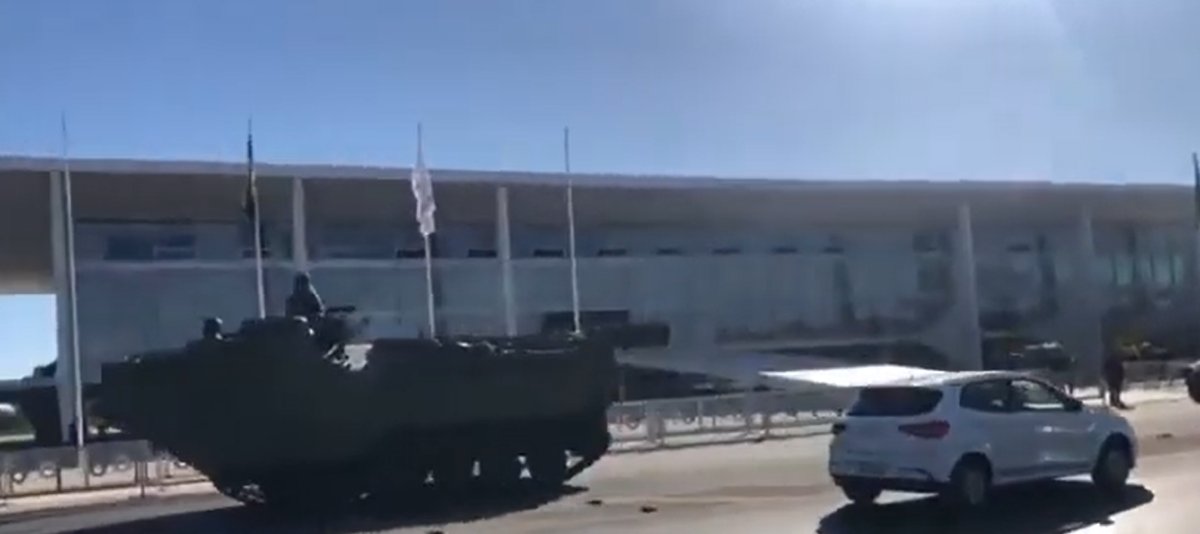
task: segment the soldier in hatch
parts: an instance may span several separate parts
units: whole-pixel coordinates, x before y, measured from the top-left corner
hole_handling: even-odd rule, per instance
[[[210,348],[219,347],[224,340],[223,329],[223,323],[219,317],[209,317],[203,320],[202,330],[200,339],[188,341],[187,346],[188,350],[199,349],[206,350]]]
[[[312,324],[325,313],[324,306],[311,281],[310,276],[304,273],[295,274],[292,294],[286,299],[286,314],[291,317],[304,317]]]
[[[202,331],[202,339],[210,341],[219,341],[223,339],[223,322],[218,317],[211,317],[204,320]]]
[[[325,316],[326,310],[321,299],[313,286],[309,275],[300,272],[294,278],[293,291],[286,301],[286,314],[290,317],[304,317],[311,327],[316,344],[323,351],[338,348],[334,355],[335,360],[340,358],[340,345],[342,341],[339,335],[341,324],[336,318],[330,319]]]

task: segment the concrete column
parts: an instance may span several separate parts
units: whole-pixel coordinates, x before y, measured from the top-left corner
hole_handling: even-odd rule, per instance
[[[1191,241],[1192,245],[1190,262],[1185,260],[1185,273],[1183,273],[1184,281],[1190,279],[1193,291],[1197,292],[1198,303],[1200,303],[1200,227],[1194,226],[1190,228]]]
[[[958,209],[956,236],[957,240],[955,264],[956,268],[956,293],[960,317],[962,321],[962,337],[961,344],[963,352],[959,364],[966,369],[982,369],[982,330],[979,323],[979,310],[976,275],[976,264],[974,252],[972,215],[969,204],[961,204]]]
[[[68,234],[68,208],[66,204],[63,174],[55,170],[49,174],[50,188],[50,229],[53,277],[55,290],[57,349],[55,381],[57,392],[61,435],[64,442],[71,442],[73,437],[69,430],[71,424],[77,417],[75,393],[74,358],[77,348],[74,316],[72,310],[74,284],[71,275],[70,240]]]
[[[508,187],[501,186],[496,189],[496,245],[501,271],[501,299],[503,307],[505,330],[506,335],[513,336],[517,335],[516,307],[514,287],[514,277],[512,261]]]
[[[1104,348],[1102,328],[1101,300],[1099,294],[1100,288],[1095,279],[1095,264],[1096,258],[1091,210],[1085,207],[1079,214],[1076,227],[1076,248],[1074,256],[1075,271],[1074,284],[1075,289],[1074,308],[1078,323],[1075,328],[1077,337],[1076,341],[1081,377],[1088,380],[1099,378],[1102,369]]]
[[[292,177],[292,249],[294,269],[298,272],[309,272],[309,259],[307,247],[307,225],[305,193],[303,180],[298,177]]]

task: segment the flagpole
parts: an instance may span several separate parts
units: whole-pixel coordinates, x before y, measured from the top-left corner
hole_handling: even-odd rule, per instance
[[[85,470],[85,477],[87,471],[84,445],[86,432],[84,420],[82,379],[82,370],[78,332],[77,280],[75,254],[73,204],[69,156],[69,139],[65,114],[61,115],[62,157],[63,170],[62,183],[62,192],[64,203],[66,260],[68,277],[68,298],[71,338],[71,356],[74,421],[74,439],[81,456],[80,461]]]
[[[1192,152],[1193,174],[1193,226],[1192,230],[1193,238],[1193,292],[1195,300],[1195,305],[1200,309],[1200,159],[1196,152]],[[1200,350],[1200,340],[1197,340],[1197,350]],[[1200,329],[1196,332],[1200,335]]]
[[[248,134],[247,149],[250,185],[252,191],[254,207],[253,212],[253,223],[256,281],[257,305],[258,318],[262,319],[266,317],[265,286],[262,247],[262,235],[261,208],[258,201],[257,179],[253,154],[252,135],[252,119],[248,120]]]
[[[422,232],[424,248],[426,294],[429,331],[431,340],[437,336],[436,322],[435,301],[433,287],[433,280],[432,257],[430,234]],[[418,164],[423,167],[423,138],[422,125],[418,121],[417,128],[417,138]]]
[[[428,235],[423,236],[424,244],[426,292],[429,329],[431,339],[437,337],[436,324],[436,319],[433,287],[432,264],[432,256],[430,248],[430,237]]]
[[[563,135],[563,145],[564,167],[567,178],[567,206],[569,241],[569,253],[571,284],[572,307],[574,330],[578,335],[582,330],[581,321],[578,276],[578,266],[576,250],[576,232],[573,187],[573,178],[571,173],[570,156],[570,145],[569,128],[564,126]]]

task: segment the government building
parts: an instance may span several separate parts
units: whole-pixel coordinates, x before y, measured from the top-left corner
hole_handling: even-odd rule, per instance
[[[701,370],[750,355],[865,342],[915,342],[944,354],[948,368],[976,368],[984,365],[981,338],[1000,331],[1059,341],[1087,367],[1098,367],[1104,317],[1120,312],[1152,313],[1195,298],[1196,244],[1191,187],[1180,185],[1108,185],[1035,182],[834,181],[432,169],[438,230],[431,246],[438,335],[527,334],[570,324],[572,305],[566,187],[574,183],[579,303],[585,322],[661,323],[669,327],[669,339],[624,354],[645,364]],[[57,294],[59,321],[58,384],[69,384],[71,352],[77,338],[85,383],[98,381],[100,365],[142,350],[175,346],[199,335],[203,317],[219,316],[230,329],[257,312],[253,231],[241,208],[247,177],[245,163],[187,161],[71,160],[69,210],[60,159],[0,156],[0,292]],[[295,271],[309,272],[326,305],[354,305],[364,337],[427,335],[428,328],[423,242],[417,228],[408,168],[258,164],[259,204],[263,228],[268,313],[281,313]],[[75,270],[76,321],[71,316],[71,265]]]

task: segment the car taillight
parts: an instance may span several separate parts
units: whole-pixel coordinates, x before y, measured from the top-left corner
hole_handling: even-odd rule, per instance
[[[944,437],[950,431],[950,424],[942,420],[924,422],[900,425],[899,430],[903,433],[919,438],[926,439],[939,439]]]
[[[842,422],[837,422],[832,424],[831,429],[831,433],[834,435],[838,435],[842,433],[846,430],[846,424]]]

